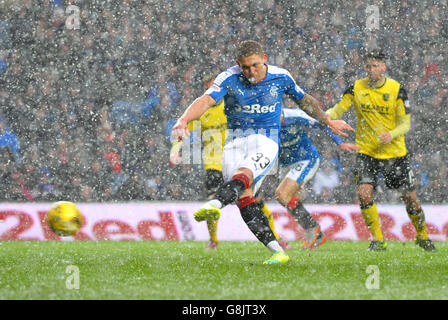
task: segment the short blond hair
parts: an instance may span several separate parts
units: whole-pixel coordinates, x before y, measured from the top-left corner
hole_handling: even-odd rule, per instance
[[[237,50],[236,57],[238,59],[239,59],[250,56],[255,54],[263,56],[264,52],[262,45],[258,42],[253,40],[246,40],[241,43]]]

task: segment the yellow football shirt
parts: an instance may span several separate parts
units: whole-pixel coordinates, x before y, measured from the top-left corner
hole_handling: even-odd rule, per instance
[[[224,145],[226,138],[227,119],[224,110],[224,101],[223,99],[211,107],[202,115],[200,119],[190,122],[188,126],[190,132],[197,130],[200,126],[201,133],[202,151],[204,170],[212,169],[222,171],[222,154]],[[173,145],[172,151],[175,148],[180,149],[180,145],[176,142]]]
[[[332,108],[326,111],[332,119],[338,119],[353,105],[357,117],[356,138],[356,145],[360,147],[359,152],[378,159],[386,159],[405,156],[407,153],[404,134],[410,129],[401,130],[396,134],[396,129],[403,117],[409,113],[409,104],[406,91],[398,82],[390,78],[386,78],[382,86],[375,88],[371,88],[368,83],[368,78],[364,78],[358,80],[344,92],[342,99]],[[393,138],[390,144],[382,144],[379,140],[379,134],[386,131],[391,132]]]

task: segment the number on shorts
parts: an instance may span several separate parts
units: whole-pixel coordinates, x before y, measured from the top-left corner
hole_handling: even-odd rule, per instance
[[[253,156],[251,159],[256,162],[258,162],[263,156],[263,154],[261,153],[257,153],[255,159]]]
[[[256,156],[251,158],[254,161],[258,163],[261,169],[265,169],[270,163],[270,159],[266,157],[261,153],[257,153]],[[259,161],[263,159],[263,161]],[[256,165],[255,166],[256,168]]]
[[[263,169],[265,169],[270,163],[270,159],[266,157],[264,157],[264,161],[260,163],[260,167]]]
[[[300,162],[298,164],[294,169],[299,172],[302,170],[304,163]]]

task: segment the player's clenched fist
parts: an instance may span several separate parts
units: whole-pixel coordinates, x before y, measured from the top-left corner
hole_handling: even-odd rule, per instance
[[[382,132],[379,136],[379,141],[383,144],[388,144],[392,141],[392,137],[390,133],[391,132]]]

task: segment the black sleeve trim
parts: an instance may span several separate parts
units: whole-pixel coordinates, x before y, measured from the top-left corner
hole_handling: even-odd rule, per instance
[[[400,99],[404,100],[403,101],[404,103],[407,99],[408,100],[407,92],[404,88],[400,86],[399,92],[398,93],[397,100]]]
[[[410,113],[409,106],[409,104],[407,92],[401,85],[398,93],[397,100],[400,99],[403,101],[405,108],[405,113],[408,114]]]
[[[350,94],[354,96],[354,85],[352,84],[349,86],[348,86],[344,92],[344,96],[346,94]]]

